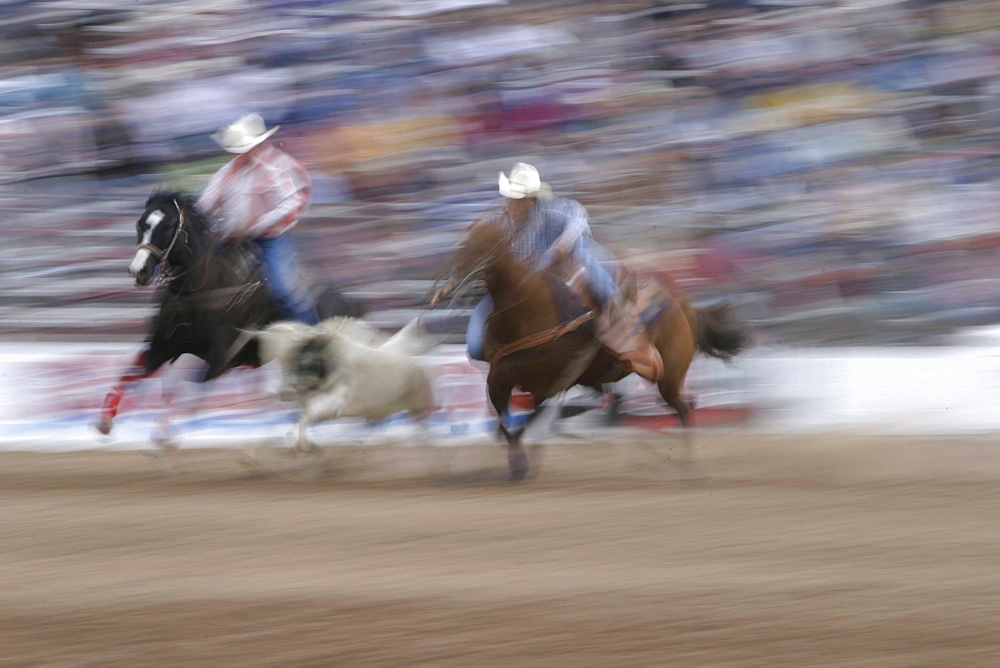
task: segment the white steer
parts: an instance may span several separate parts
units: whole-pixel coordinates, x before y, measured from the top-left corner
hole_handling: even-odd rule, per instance
[[[362,322],[352,318],[336,317],[311,326],[289,321],[275,323],[258,332],[261,362],[280,361],[282,377],[281,398],[297,399],[301,406],[297,429],[296,448],[303,451],[316,450],[306,434],[310,424],[341,418],[362,418],[372,423],[405,411],[416,420],[430,413],[434,406],[430,380],[418,357],[433,346],[421,337],[416,318],[388,339]]]

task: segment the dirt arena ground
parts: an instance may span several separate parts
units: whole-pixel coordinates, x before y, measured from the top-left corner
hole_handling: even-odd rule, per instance
[[[766,437],[717,432],[698,435],[698,459],[681,480],[661,476],[650,452],[636,443],[548,445],[537,480],[514,485],[490,477],[503,463],[500,447],[455,449],[448,473],[428,478],[426,453],[415,448],[337,450],[329,476],[294,483],[245,468],[232,450],[180,451],[180,474],[165,477],[157,462],[137,452],[0,453],[0,666],[328,666],[332,665],[647,666],[768,665],[961,666],[1000,664],[1000,443],[997,438],[923,439],[830,436]]]

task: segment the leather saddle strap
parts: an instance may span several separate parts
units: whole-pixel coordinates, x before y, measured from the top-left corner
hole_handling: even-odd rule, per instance
[[[595,317],[595,313],[592,309],[573,320],[561,324],[553,328],[532,334],[510,343],[497,346],[488,357],[487,361],[491,364],[513,353],[533,347],[555,340],[567,333],[575,330]]]

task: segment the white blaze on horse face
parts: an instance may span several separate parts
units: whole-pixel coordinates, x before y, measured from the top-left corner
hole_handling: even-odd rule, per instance
[[[146,220],[147,228],[139,244],[140,245],[150,244],[152,236],[156,227],[164,218],[165,214],[159,210],[154,210],[147,215]],[[135,275],[141,271],[150,255],[150,251],[145,248],[140,248],[136,253],[129,267],[130,274]]]

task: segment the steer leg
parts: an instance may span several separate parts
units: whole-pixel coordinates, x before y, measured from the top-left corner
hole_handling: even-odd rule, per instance
[[[319,449],[317,445],[309,438],[308,429],[312,421],[308,410],[303,409],[300,413],[296,428],[295,448],[295,452],[315,454]]]
[[[428,475],[434,477],[450,474],[457,449],[450,445],[441,445],[435,442],[435,438],[430,428],[429,422],[430,414],[415,419],[421,434],[423,446],[428,457]]]
[[[311,424],[327,420],[332,420],[345,416],[350,416],[349,407],[349,389],[343,385],[339,385],[325,392],[311,396],[302,399],[300,414],[296,430],[296,441],[295,450],[299,452],[314,453],[318,452],[318,446],[309,439],[308,428]]]

